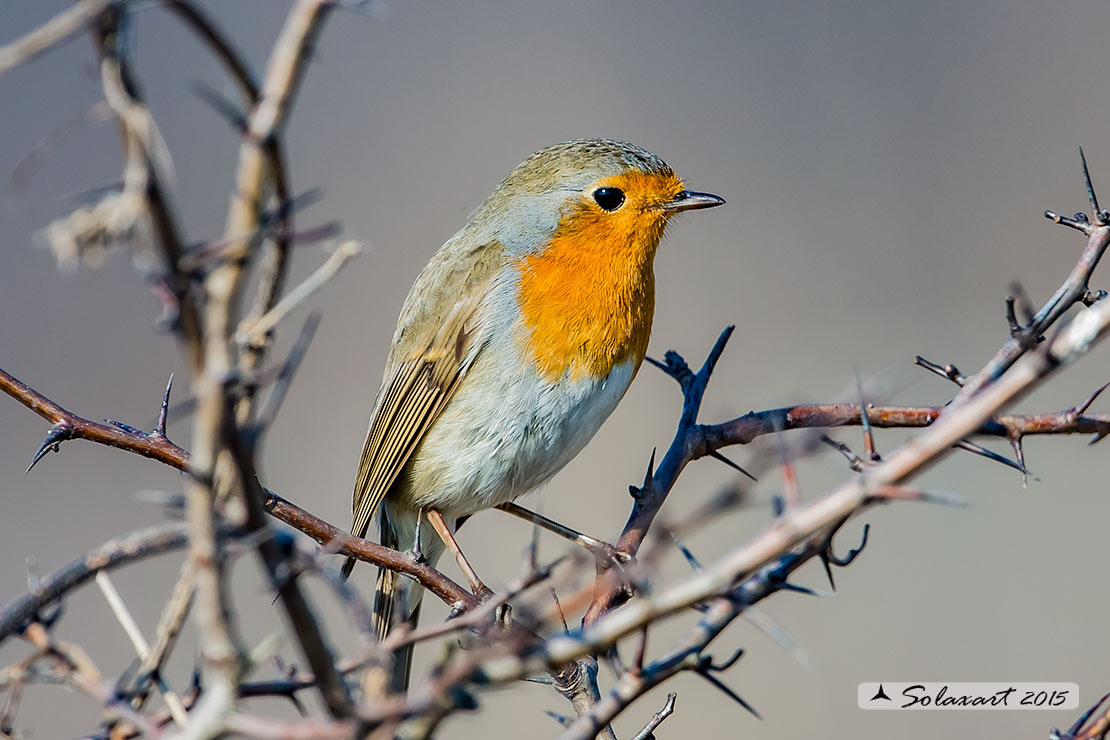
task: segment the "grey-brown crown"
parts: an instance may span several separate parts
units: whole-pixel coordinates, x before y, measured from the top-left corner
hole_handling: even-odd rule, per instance
[[[650,174],[671,174],[672,170],[660,157],[634,144],[598,138],[574,140],[553,145],[535,152],[509,173],[501,185],[536,193],[580,189],[599,178],[625,173],[634,168]]]

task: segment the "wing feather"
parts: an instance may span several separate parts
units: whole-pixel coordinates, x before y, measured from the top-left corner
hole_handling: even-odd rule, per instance
[[[385,390],[372,418],[361,457],[353,498],[353,536],[364,537],[375,512],[431,426],[450,400],[481,349],[482,343],[479,310],[485,295],[484,289],[476,296],[458,303],[428,344],[413,356],[399,362],[385,385]]]

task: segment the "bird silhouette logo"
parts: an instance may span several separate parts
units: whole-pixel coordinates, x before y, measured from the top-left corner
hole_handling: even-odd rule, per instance
[[[871,697],[871,701],[875,701],[880,699],[888,701],[892,701],[891,697],[888,696],[885,692],[881,682],[875,695]]]

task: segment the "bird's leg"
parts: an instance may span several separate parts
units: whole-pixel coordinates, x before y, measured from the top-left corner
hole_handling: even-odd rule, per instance
[[[415,563],[424,562],[425,558],[422,552],[421,541],[421,527],[424,514],[424,509],[418,509],[414,535],[412,547],[410,551],[410,556]]]
[[[486,597],[494,593],[480,579],[461,550],[453,534],[440,513],[434,509],[428,509],[425,513],[428,520],[455,559],[469,583],[471,589],[474,594],[482,597]]]
[[[511,502],[496,506],[497,509],[527,521],[556,534],[584,548],[598,557],[617,558],[616,549],[613,545],[576,530],[531,510]]]

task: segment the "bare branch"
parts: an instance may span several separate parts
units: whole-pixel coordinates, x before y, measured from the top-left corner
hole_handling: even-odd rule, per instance
[[[16,67],[31,61],[36,57],[58,46],[83,29],[86,23],[104,11],[112,4],[112,0],[81,0],[40,27],[23,37],[0,48],[0,75]]]
[[[110,541],[81,557],[42,579],[30,593],[8,604],[0,614],[0,642],[35,620],[42,610],[59,601],[70,591],[91,579],[99,572],[112,569],[153,556],[181,549],[187,544],[187,530],[184,525],[176,524],[141,530]]]
[[[649,722],[630,740],[649,740],[654,737],[654,732],[662,722],[666,719],[674,712],[677,695],[673,692],[668,694],[665,704],[660,710],[653,714]]]
[[[241,345],[248,346],[263,343],[273,328],[288,312],[314,294],[339,272],[348,261],[362,252],[362,245],[355,241],[346,241],[337,247],[330,257],[311,275],[298,286],[289,292],[280,302],[264,315],[246,320],[241,324],[236,333],[236,339]]]

